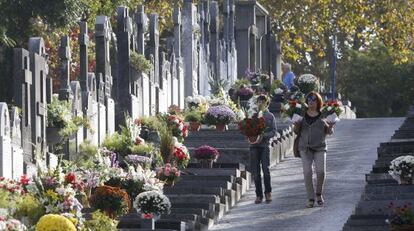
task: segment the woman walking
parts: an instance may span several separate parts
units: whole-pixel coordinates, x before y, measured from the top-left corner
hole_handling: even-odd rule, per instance
[[[300,134],[298,148],[302,161],[305,184],[308,200],[307,207],[310,208],[314,207],[315,199],[315,194],[318,206],[323,206],[324,202],[323,195],[323,190],[326,171],[326,153],[327,149],[326,140],[326,135],[333,133],[333,123],[327,123],[321,114],[322,98],[318,92],[310,92],[306,97],[306,104],[309,105],[302,121],[295,123],[294,130],[296,134]],[[317,182],[316,189],[316,193],[315,193],[313,183],[313,174],[312,167],[313,163],[315,166]]]

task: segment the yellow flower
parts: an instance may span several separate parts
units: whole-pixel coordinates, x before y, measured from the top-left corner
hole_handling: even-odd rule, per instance
[[[55,214],[48,214],[43,216],[42,216],[36,225],[36,231],[76,231],[76,227],[75,226],[70,220],[65,217],[61,215]]]
[[[54,191],[51,189],[50,189],[46,191],[45,194],[45,195],[53,200],[58,200],[59,198],[58,194]]]

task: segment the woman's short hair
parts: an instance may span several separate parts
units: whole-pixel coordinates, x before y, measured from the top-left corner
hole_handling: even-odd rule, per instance
[[[316,98],[317,106],[317,110],[320,111],[322,107],[323,103],[322,97],[321,96],[318,92],[312,91],[307,94],[305,99],[305,103],[308,104],[308,98],[311,96],[315,96]]]

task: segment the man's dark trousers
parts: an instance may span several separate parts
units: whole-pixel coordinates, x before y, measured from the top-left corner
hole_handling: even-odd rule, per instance
[[[265,193],[270,193],[272,189],[271,188],[270,169],[269,171],[270,161],[270,151],[269,146],[252,146],[250,147],[251,163],[251,168],[254,179],[256,190],[256,196],[259,197],[263,198],[262,180],[261,175],[261,169],[263,172],[264,183],[265,189]]]

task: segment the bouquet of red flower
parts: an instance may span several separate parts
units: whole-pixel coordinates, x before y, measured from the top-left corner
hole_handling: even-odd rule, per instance
[[[246,118],[239,122],[239,124],[238,124],[240,132],[248,138],[249,142],[253,143],[257,140],[258,136],[262,134],[264,131],[266,126],[264,117],[258,117],[257,115],[250,118]]]
[[[185,146],[179,143],[175,145],[173,151],[173,158],[177,165],[178,166],[181,168],[185,168],[187,165],[190,158],[188,150]]]
[[[342,109],[340,108],[341,104],[338,101],[334,100],[330,100],[323,104],[323,107],[321,108],[321,112],[329,116],[326,117],[327,122],[335,123],[339,121],[339,118],[338,118],[342,112]]]
[[[179,169],[169,163],[168,163],[164,166],[157,169],[157,178],[169,185],[173,185],[176,180],[180,177],[181,173]]]
[[[188,135],[188,127],[180,117],[176,115],[170,115],[169,117],[168,115],[167,121],[169,128],[172,130],[173,136],[177,137],[178,141],[182,142]]]
[[[284,116],[288,116],[291,120],[293,123],[301,121],[304,108],[303,104],[300,102],[296,100],[288,100],[288,104],[287,102],[282,108],[282,111]]]

